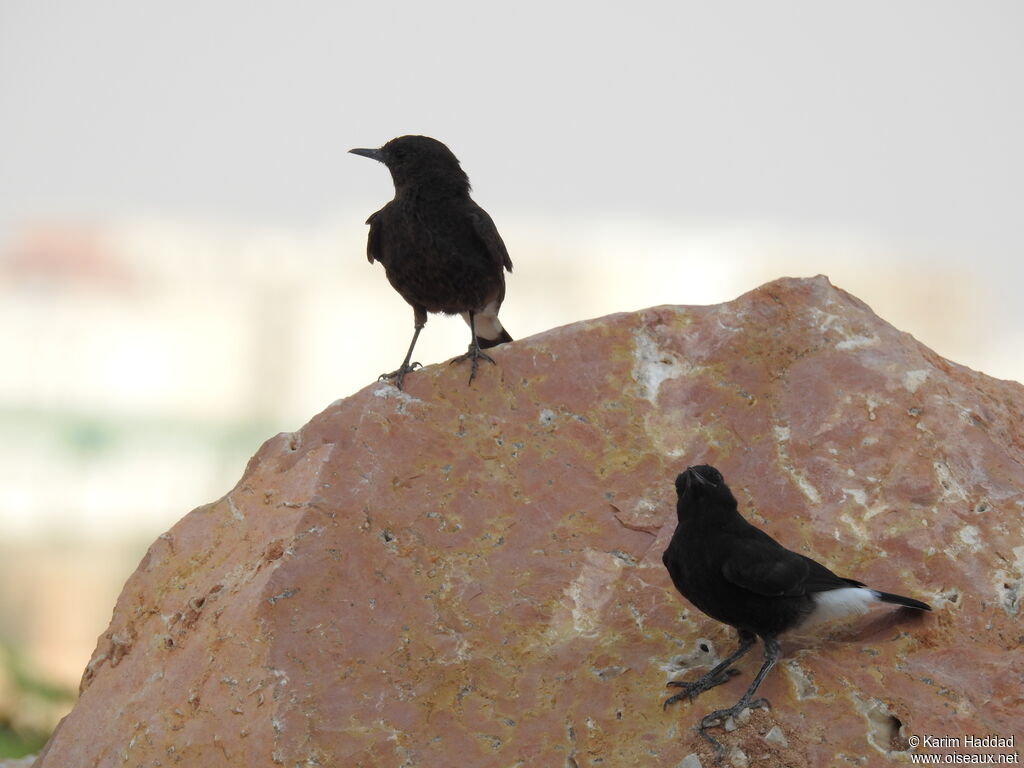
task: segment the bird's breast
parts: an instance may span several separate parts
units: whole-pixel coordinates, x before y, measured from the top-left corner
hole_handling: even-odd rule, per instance
[[[454,314],[483,308],[503,294],[504,277],[501,265],[496,265],[475,233],[472,221],[458,210],[441,206],[391,206],[381,227],[377,257],[384,267],[390,283],[410,304],[422,306],[429,311]]]

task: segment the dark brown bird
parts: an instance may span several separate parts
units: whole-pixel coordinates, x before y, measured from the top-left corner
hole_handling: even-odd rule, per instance
[[[747,690],[734,706],[709,713],[701,720],[698,731],[722,753],[720,742],[706,734],[706,730],[738,714],[745,708],[768,704],[765,699],[752,700],[756,690],[779,656],[779,635],[816,619],[827,619],[865,612],[872,603],[888,603],[923,611],[931,610],[930,606],[916,599],[872,589],[857,580],[841,577],[813,559],[787,549],[770,536],[747,522],[738,511],[737,502],[718,469],[706,465],[690,467],[676,478],[678,524],[662,560],[677,590],[703,613],[738,630],[739,647],[714,668],[693,682],[672,681],[668,684],[683,689],[663,702],[665,707],[682,698],[693,699],[702,692],[728,681],[738,670],[729,668],[761,638],[764,644],[764,663]]]
[[[512,271],[510,256],[490,216],[470,198],[470,182],[455,156],[444,144],[430,137],[409,135],[393,139],[378,149],[353,149],[349,152],[383,162],[391,173],[395,188],[395,199],[369,217],[368,261],[380,261],[393,288],[414,308],[414,334],[404,360],[397,370],[382,375],[380,379],[392,379],[400,390],[405,375],[420,364],[411,361],[413,349],[429,313],[460,314],[470,326],[471,340],[468,351],[451,362],[471,360],[470,382],[475,377],[479,360],[495,361],[481,350],[512,340],[497,317],[505,295],[504,270]]]

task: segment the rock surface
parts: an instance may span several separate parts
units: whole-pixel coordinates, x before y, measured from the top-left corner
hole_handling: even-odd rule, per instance
[[[673,477],[691,462],[720,467],[747,517],[787,544],[871,585],[925,599],[937,610],[925,617],[881,610],[853,624],[783,642],[784,660],[761,687],[773,708],[754,711],[721,737],[729,764],[870,765],[906,755],[912,735],[1021,735],[1024,673],[1020,603],[1024,565],[1024,387],[984,376],[943,359],[874,315],[866,305],[821,279],[778,280],[719,307],[662,307],[575,324],[492,350],[495,361],[468,387],[466,366],[437,365],[409,376],[404,393],[380,382],[330,406],[297,433],[279,435],[264,444],[230,494],[192,512],[156,541],[126,585],[83,678],[81,698],[36,763],[42,768],[86,766],[669,766],[711,763],[711,751],[692,729],[702,714],[735,702],[760,664],[759,651],[738,663],[743,675],[689,703],[662,711],[666,680],[689,677],[734,647],[733,631],[704,617],[675,593],[659,559],[675,525]]]

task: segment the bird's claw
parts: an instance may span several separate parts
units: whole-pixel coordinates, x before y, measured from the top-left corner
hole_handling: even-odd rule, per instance
[[[468,351],[462,355],[452,359],[449,364],[452,365],[459,363],[467,359],[471,359],[471,371],[469,381],[471,383],[475,377],[478,369],[478,364],[480,359],[486,360],[493,365],[495,362],[490,356],[474,345],[471,345]]]
[[[413,371],[417,368],[423,366],[418,362],[413,362],[409,364],[404,364],[394,371],[382,374],[378,377],[378,381],[390,381],[392,380],[397,389],[402,390],[402,384],[406,374]]]
[[[688,698],[692,701],[693,696],[689,690],[683,690],[685,691],[672,695],[663,702],[663,710],[667,710],[670,705],[682,699]]]
[[[685,698],[692,701],[699,694],[711,688],[726,682],[733,676],[740,674],[738,669],[730,668],[714,676],[704,676],[692,682],[682,681],[670,681],[666,683],[667,686],[683,688],[682,691],[666,699],[662,706],[666,710],[669,705]]]
[[[702,732],[707,729],[723,723],[730,717],[735,718],[746,709],[754,709],[762,707],[767,708],[771,706],[766,698],[760,698],[751,702],[743,702],[742,700],[735,705],[729,708],[714,711],[704,716],[701,721],[699,728]]]

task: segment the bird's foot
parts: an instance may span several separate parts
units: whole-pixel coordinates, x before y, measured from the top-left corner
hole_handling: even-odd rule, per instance
[[[495,362],[490,356],[485,353],[475,344],[471,344],[467,352],[451,360],[449,364],[453,365],[469,359],[471,360],[471,371],[469,381],[471,383],[475,377],[478,369],[479,360],[485,360],[489,362],[493,365]]]
[[[702,733],[708,729],[723,724],[731,717],[737,718],[743,710],[770,706],[767,698],[760,698],[754,701],[746,701],[742,699],[736,704],[729,708],[713,711],[703,717],[699,726],[699,731]]]
[[[669,705],[684,698],[692,700],[701,693],[711,688],[724,683],[734,676],[740,674],[739,669],[731,668],[722,671],[715,675],[707,674],[692,682],[680,681],[670,681],[665,685],[684,689],[682,691],[666,699],[662,706],[665,710]]]
[[[720,725],[724,727],[730,718],[737,719],[744,710],[770,706],[767,698],[761,698],[750,702],[745,696],[732,707],[711,712],[702,718],[697,730],[700,735],[712,745],[716,753],[715,763],[719,765],[724,755],[724,747],[720,741],[708,734],[706,730]]]
[[[378,377],[378,381],[383,381],[390,380],[401,391],[403,381],[406,374],[422,366],[419,362],[406,363],[401,365],[398,369],[389,373],[382,374]]]

